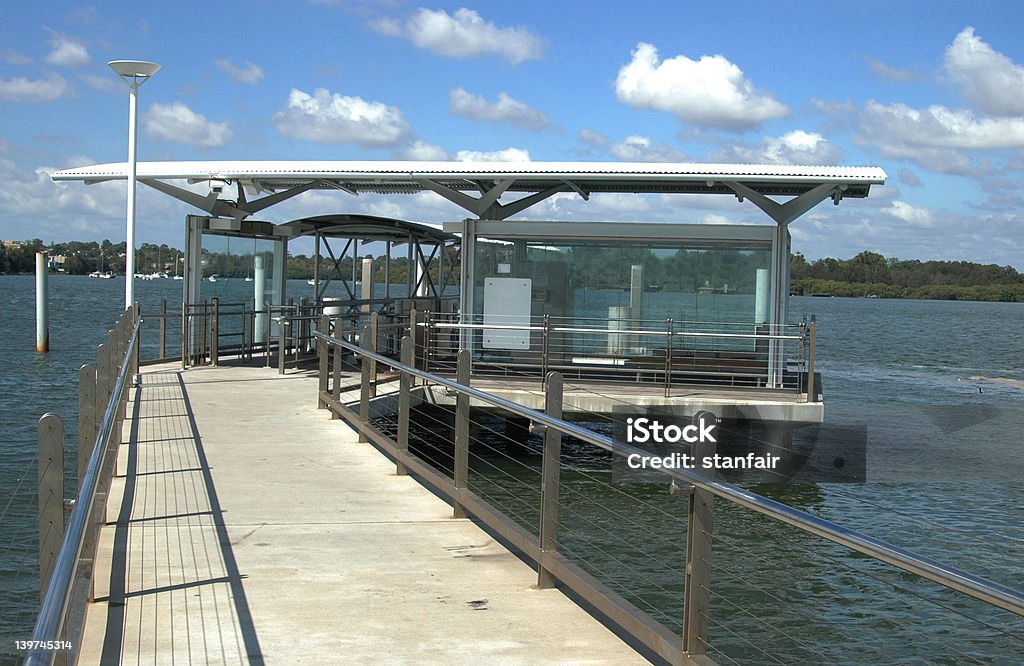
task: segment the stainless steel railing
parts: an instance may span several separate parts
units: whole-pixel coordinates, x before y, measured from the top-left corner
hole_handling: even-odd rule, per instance
[[[348,419],[364,437],[384,447],[396,460],[400,471],[411,469],[453,499],[456,514],[469,512],[521,549],[538,563],[540,585],[556,580],[568,586],[665,659],[676,662],[680,656],[704,655],[706,650],[711,578],[712,505],[714,496],[829,541],[998,608],[1024,617],[1024,596],[1022,592],[816,516],[729,483],[684,468],[657,470],[676,487],[681,485],[689,494],[689,532],[686,544],[686,588],[682,634],[673,639],[668,629],[638,608],[606,590],[604,586],[560,556],[557,535],[558,438],[550,438],[547,433],[570,436],[622,458],[650,453],[560,418],[562,375],[553,371],[547,375],[546,407],[550,413],[540,412],[469,386],[469,352],[460,350],[456,380],[414,367],[411,338],[402,340],[402,358],[398,361],[359,345],[318,331],[313,334],[320,342],[320,403]],[[510,519],[471,491],[466,485],[470,399],[532,421],[534,429],[544,429],[544,465],[539,537],[525,532]],[[457,396],[452,476],[448,477],[409,452],[409,400],[413,378],[440,386]],[[386,367],[399,374],[397,429],[394,440],[376,429],[370,421],[370,401],[377,389],[375,367]],[[363,359],[358,411],[341,402],[336,368],[333,391],[328,371],[332,347],[336,360],[341,349]],[[552,487],[556,503],[551,503]]]
[[[32,635],[31,646],[25,660],[26,666],[34,666],[52,663],[59,653],[43,646],[63,643],[66,617],[73,602],[72,595],[81,560],[83,546],[89,539],[94,545],[95,539],[97,502],[106,501],[98,498],[99,490],[108,485],[113,469],[109,462],[116,444],[120,443],[119,432],[129,384],[129,377],[138,372],[138,346],[141,321],[134,308],[124,315],[115,330],[115,344],[124,350],[118,368],[85,470],[80,482],[80,489],[49,580],[44,593],[39,614]]]
[[[459,348],[473,348],[474,375],[543,378],[550,369],[572,378],[662,384],[666,398],[672,395],[673,387],[699,385],[709,387],[735,388],[803,394],[810,403],[820,399],[814,383],[816,321],[770,326],[766,324],[656,320],[572,318],[543,315],[524,322],[493,318],[485,323],[481,317],[427,313],[420,325],[426,330],[422,354],[427,368],[451,370]]]

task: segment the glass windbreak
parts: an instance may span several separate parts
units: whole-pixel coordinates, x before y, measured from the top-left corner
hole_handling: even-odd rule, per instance
[[[282,302],[283,296],[280,292],[283,284],[275,273],[281,267],[277,255],[284,251],[281,241],[258,238],[217,235],[206,232],[202,236],[201,271],[201,300],[219,299],[221,303],[245,303],[250,306],[267,302],[276,305]]]
[[[714,243],[662,245],[584,242],[504,241],[478,238],[476,249],[474,310],[485,322],[502,323],[497,313],[527,311],[534,322],[544,315],[578,328],[589,329],[667,331],[669,319],[676,336],[672,348],[752,351],[755,343],[748,338],[768,319],[770,243]],[[558,341],[574,354],[635,356],[650,354],[665,347],[666,339],[661,336],[640,336],[610,332],[606,334],[576,334]],[[701,337],[711,332],[738,336]],[[512,308],[511,300],[530,301]],[[514,292],[502,292],[504,282]],[[528,343],[531,349],[538,344],[535,338]],[[486,330],[482,346],[488,348]]]
[[[476,247],[476,314],[484,310],[484,288],[488,278],[528,278],[532,280],[533,317],[545,314],[576,318],[607,318],[611,308],[630,308],[629,318],[644,320],[672,319],[683,322],[754,323],[757,316],[758,270],[762,271],[761,290],[765,289],[764,277],[769,267],[771,253],[769,245],[739,247],[732,245],[694,247],[676,246],[655,247],[624,244],[614,246],[602,244],[547,245],[537,242],[478,240]]]

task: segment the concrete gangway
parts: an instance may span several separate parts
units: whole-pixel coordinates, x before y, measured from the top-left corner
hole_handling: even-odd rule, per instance
[[[95,601],[87,607],[78,663],[491,663],[628,664],[648,661],[557,589],[536,589],[537,572],[469,519],[453,519],[451,507],[409,476],[397,476],[394,464],[370,444],[360,443],[351,428],[318,408],[316,375],[257,367],[198,367],[185,371],[169,364],[146,368],[132,396],[107,516],[97,547]]]

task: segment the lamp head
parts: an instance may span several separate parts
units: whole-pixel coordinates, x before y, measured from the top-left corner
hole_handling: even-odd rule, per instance
[[[160,65],[156,63],[146,61],[124,60],[115,60],[107,63],[131,88],[137,88],[160,69]]]

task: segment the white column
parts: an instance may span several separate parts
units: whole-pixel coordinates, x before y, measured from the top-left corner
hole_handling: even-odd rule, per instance
[[[266,271],[262,254],[256,254],[254,258],[254,307],[257,311],[261,310],[265,310]],[[266,312],[258,313],[255,317],[254,341],[258,343],[264,343],[266,331]]]
[[[36,352],[49,352],[48,312],[48,271],[47,262],[48,256],[46,252],[36,252],[36,348]]]
[[[135,202],[137,167],[136,145],[137,141],[137,108],[138,86],[130,86],[128,159],[129,171],[126,212],[127,221],[126,244],[125,311],[134,305],[135,244]]]
[[[769,277],[770,271],[767,269],[756,269],[755,292],[755,300],[754,323],[759,324],[767,323],[769,318],[770,288],[769,285]]]

